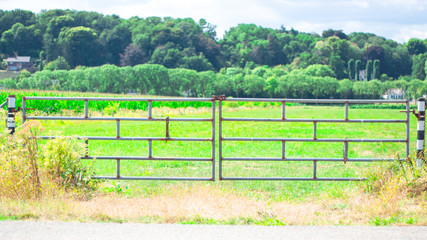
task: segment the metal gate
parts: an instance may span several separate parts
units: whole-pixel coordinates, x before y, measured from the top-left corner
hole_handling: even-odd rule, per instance
[[[344,100],[298,99],[251,99],[221,98],[219,102],[219,180],[310,180],[325,181],[329,180],[338,181],[353,181],[364,180],[359,178],[341,178],[335,177],[327,178],[317,177],[317,162],[327,161],[330,162],[363,162],[386,161],[391,161],[396,159],[364,158],[348,158],[348,147],[350,143],[406,143],[406,157],[409,157],[409,102],[406,100]],[[223,163],[226,161],[298,161],[313,162],[312,177],[245,177],[223,176]],[[223,124],[226,122],[233,122],[237,122],[264,122],[268,123],[275,122],[307,122],[313,124],[313,134],[312,138],[266,138],[244,137],[223,137]],[[403,139],[351,139],[345,138],[341,139],[331,138],[317,138],[317,123],[398,123],[406,125],[406,137]],[[281,103],[281,118],[236,118],[224,117],[223,102],[276,102]],[[235,141],[251,142],[256,141],[281,142],[281,157],[271,158],[273,157],[225,157],[223,153],[224,151],[223,143]],[[286,142],[310,142],[339,143],[343,143],[343,154],[342,158],[316,158],[312,157],[300,158],[292,158],[286,157],[286,150],[285,148]],[[304,119],[286,118],[285,103],[326,104],[344,104],[343,119]],[[378,103],[395,103],[406,104],[406,119],[349,119],[349,104],[375,104]]]
[[[22,103],[23,123],[27,120],[55,120],[78,121],[108,121],[115,122],[116,126],[116,135],[105,137],[83,136],[77,138],[85,140],[86,148],[86,155],[80,159],[112,160],[116,160],[116,176],[95,176],[96,179],[138,180],[184,180],[215,181],[215,100],[210,98],[103,98],[59,97],[24,97]],[[121,160],[148,161],[211,161],[211,176],[207,177],[147,177],[121,176],[120,167]],[[91,117],[89,111],[89,101],[131,101],[148,102],[148,117]],[[211,118],[171,118],[167,117],[157,118],[153,117],[153,102],[211,102],[212,113]],[[152,144],[157,141],[165,141],[198,142],[211,141],[211,156],[203,158],[187,157],[154,157]],[[108,141],[148,141],[148,151],[146,156],[88,156],[89,141],[95,140]],[[84,101],[84,111],[83,116],[77,117],[49,116],[28,116],[26,112],[27,108],[27,100],[56,101]],[[124,121],[132,121],[155,122],[164,121],[166,128],[166,137],[155,137],[125,136],[121,136],[120,131],[120,123]],[[170,137],[168,133],[169,122],[212,122],[211,138]],[[53,139],[59,136],[40,136],[41,139]]]
[[[91,121],[111,121],[116,123],[116,135],[106,137],[82,136],[78,139],[84,139],[88,150],[90,141],[148,141],[148,151],[146,156],[91,156],[87,154],[81,159],[116,160],[116,176],[98,176],[94,178],[132,180],[190,180],[215,181],[215,105],[218,101],[219,111],[218,132],[219,136],[218,147],[219,162],[218,169],[219,180],[276,180],[355,181],[363,179],[346,177],[318,177],[317,162],[362,162],[391,161],[395,159],[371,158],[348,158],[349,144],[356,143],[406,143],[405,156],[409,157],[409,124],[410,106],[408,100],[347,100],[295,99],[261,99],[227,98],[223,96],[214,96],[210,98],[93,98],[71,97],[24,97],[22,103],[23,123],[27,120],[46,120]],[[121,160],[148,161],[196,161],[211,162],[211,175],[207,177],[155,177],[121,176],[120,167]],[[124,121],[165,122],[167,130],[170,121],[183,122],[211,122],[211,136],[207,138],[170,137],[166,129],[166,137],[158,137],[120,136],[120,123]],[[382,123],[405,124],[406,129],[405,138],[398,139],[334,138],[318,138],[318,123]],[[223,162],[239,161],[248,162],[254,161],[289,162],[312,162],[312,175],[308,177],[289,177],[285,176],[275,177],[252,177],[224,176],[223,172],[224,168]],[[231,136],[223,137],[223,125],[227,122],[263,122],[267,123],[278,122],[284,123],[289,122],[312,123],[313,129],[313,134],[311,138],[261,137],[247,137]],[[211,118],[157,118],[153,117],[153,102],[167,102],[165,101],[184,102],[211,102]],[[89,101],[140,101],[148,103],[148,117],[92,117],[89,113]],[[238,118],[224,117],[223,102],[273,102],[281,105],[281,118]],[[179,141],[188,142],[194,141],[203,142],[210,141],[211,157],[154,157],[152,144],[157,141]],[[82,116],[76,117],[48,116],[30,116],[26,114],[28,100],[53,101],[84,101],[84,111]],[[406,104],[406,119],[349,119],[349,104],[383,104],[385,103]],[[224,142],[276,142],[281,143],[281,157],[236,157],[224,156]],[[286,118],[286,103],[323,104],[343,105],[343,118],[337,119],[330,119]],[[314,157],[286,157],[286,142],[342,143],[343,148],[342,157],[336,158],[328,157],[324,158]],[[42,139],[54,139],[58,136],[41,136]]]

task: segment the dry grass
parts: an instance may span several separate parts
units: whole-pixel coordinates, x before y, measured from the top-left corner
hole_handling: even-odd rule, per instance
[[[67,197],[45,198],[34,201],[0,200],[0,216],[16,216],[20,218],[47,220],[76,221],[108,221],[119,222],[196,223],[235,224],[251,224],[322,225],[345,224],[358,225],[376,224],[373,220],[381,220],[396,219],[388,224],[399,225],[412,224],[427,225],[427,203],[420,198],[409,200],[403,197],[395,200],[393,196],[401,196],[393,193],[379,197],[359,192],[353,192],[342,198],[331,199],[323,196],[317,199],[308,199],[300,204],[287,201],[274,202],[267,199],[257,199],[249,197],[240,196],[235,193],[226,191],[219,185],[197,183],[193,185],[179,184],[170,187],[162,193],[151,196],[127,198],[124,196],[113,193],[99,195],[87,201],[82,201]]]

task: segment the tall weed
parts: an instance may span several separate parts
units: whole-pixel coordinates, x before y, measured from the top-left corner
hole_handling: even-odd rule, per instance
[[[395,188],[400,193],[405,193],[409,197],[414,197],[427,194],[427,165],[424,161],[423,167],[417,167],[415,157],[410,157],[405,160],[397,160],[372,169],[367,172],[367,176],[368,180],[364,183],[364,187],[367,192],[369,192],[378,194],[387,189]]]
[[[368,180],[362,184],[364,190],[373,196],[375,200],[371,202],[369,208],[374,219],[379,218],[397,216],[405,212],[402,208],[402,202],[407,201],[421,204],[427,200],[427,169],[425,164],[423,168],[416,167],[413,156],[405,160],[398,160],[390,163],[386,163],[382,165],[369,170],[367,173]]]
[[[38,133],[42,130],[38,122],[28,122],[13,136],[5,135],[0,137],[0,196],[15,199],[30,199],[39,198],[45,195],[55,195],[65,193],[89,193],[97,188],[97,181],[91,179],[92,170],[91,165],[83,165],[80,161],[80,157],[84,151],[84,146],[75,139],[70,138],[66,139],[65,138],[55,139],[42,143],[36,138]]]

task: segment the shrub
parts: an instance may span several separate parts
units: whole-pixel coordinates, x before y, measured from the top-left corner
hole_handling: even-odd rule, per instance
[[[84,155],[84,145],[80,140],[80,142],[75,138],[57,138],[49,141],[41,147],[43,153],[40,158],[42,164],[47,173],[57,185],[62,187],[65,189],[80,189],[85,191],[90,190],[94,190],[96,186],[95,182],[90,178],[92,169],[92,164],[86,166],[80,161],[80,157]]]
[[[62,138],[50,140],[43,143],[36,137],[41,128],[38,122],[28,122],[13,136],[1,136],[0,139],[1,144],[0,149],[0,196],[15,199],[28,199],[39,198],[45,195],[52,194],[71,193],[80,195],[82,193],[89,193],[97,188],[97,181],[91,179],[91,165],[83,165],[79,159],[84,150],[84,146],[75,139],[71,138]]]

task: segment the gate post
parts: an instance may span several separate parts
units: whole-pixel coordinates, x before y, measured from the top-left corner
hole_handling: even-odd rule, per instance
[[[424,160],[425,162],[424,154],[424,150],[425,130],[425,108],[426,102],[425,98],[419,98],[418,101],[418,112],[417,116],[418,120],[417,125],[417,158],[416,163],[417,167],[421,168],[423,165]]]
[[[9,95],[8,98],[8,104],[7,109],[8,107],[7,127],[10,131],[11,130],[10,134],[12,135],[14,134],[16,125],[15,124],[15,114],[14,114],[16,106],[16,100],[15,95]]]

